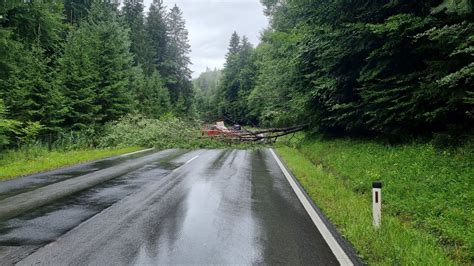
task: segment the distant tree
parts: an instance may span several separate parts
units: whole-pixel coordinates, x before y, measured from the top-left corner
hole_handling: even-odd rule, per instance
[[[198,78],[194,79],[193,82],[195,88],[207,93],[208,92],[215,91],[217,88],[221,74],[221,70],[216,69],[212,70],[211,69],[207,67],[205,72],[201,73]]]
[[[255,75],[256,69],[254,53],[254,48],[248,41],[247,37],[243,36],[241,41],[237,33],[235,31],[231,37],[229,44],[228,52],[226,56],[226,61],[224,70],[222,72],[222,76],[216,98],[216,104],[218,107],[218,116],[227,116],[234,120],[242,123],[246,123],[250,122],[249,117],[248,98],[255,85]]]
[[[238,54],[240,49],[240,38],[237,32],[235,30],[231,36],[231,37],[229,45],[228,52],[226,56],[226,57],[229,61],[229,57],[234,56]]]
[[[239,87],[238,81],[237,79],[239,71],[238,59],[238,55],[240,44],[240,38],[236,32],[234,32],[231,37],[229,44],[228,51],[226,55],[226,61],[222,72],[222,76],[216,98],[216,105],[218,109],[218,116],[232,115],[229,106],[231,102],[236,101],[237,96]]]
[[[215,96],[217,93],[217,91],[222,72],[216,69],[212,70],[206,67],[206,71],[200,74],[200,75],[197,79],[193,80],[196,102],[196,106],[200,116],[202,120],[210,121],[216,119],[218,111],[215,105]]]

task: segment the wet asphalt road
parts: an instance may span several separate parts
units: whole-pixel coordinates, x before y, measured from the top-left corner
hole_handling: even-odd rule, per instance
[[[0,200],[9,197],[26,192],[58,182],[69,179],[95,171],[100,170],[120,164],[124,162],[157,152],[153,150],[145,150],[147,151],[133,153],[126,155],[122,155],[94,161],[63,168],[48,172],[40,173],[19,178],[0,182]]]
[[[187,152],[180,149],[166,153],[162,158],[139,169],[23,215],[0,222],[0,258],[3,265],[17,263],[21,265],[44,264],[100,265],[163,264],[257,264],[326,265],[339,265],[336,259],[294,193],[283,174],[268,150],[202,150]]]

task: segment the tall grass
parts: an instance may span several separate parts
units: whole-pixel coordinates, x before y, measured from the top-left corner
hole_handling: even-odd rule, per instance
[[[298,150],[287,147],[281,147],[276,149],[309,195],[336,226],[344,237],[353,244],[362,260],[369,265],[455,265],[452,261],[447,257],[437,245],[436,238],[430,235],[411,228],[395,217],[384,215],[381,229],[375,230],[372,225],[370,200],[347,188],[345,179],[339,178],[328,172],[320,165],[315,165]]]
[[[368,141],[362,141],[347,139],[330,140],[321,138],[303,140],[296,147],[303,156],[322,169],[333,178],[340,182],[348,190],[354,193],[367,203],[371,198],[370,190],[371,182],[375,180],[383,180],[384,213],[389,215],[408,228],[412,228],[429,235],[436,240],[437,245],[443,248],[444,252],[456,261],[468,264],[474,262],[474,158],[472,145],[449,150],[437,150],[433,145],[416,143],[394,146]]]
[[[65,132],[58,135],[54,136],[54,141],[48,141],[52,139],[48,135],[42,136],[35,140],[30,140],[25,143],[19,144],[16,148],[13,146],[6,150],[0,150],[0,180],[10,179],[16,177],[36,173],[87,161],[98,159],[134,151],[139,150],[140,146],[131,146],[116,148],[103,147],[99,149],[96,148],[97,142],[96,134],[92,131],[83,131],[79,132]]]
[[[38,145],[20,149],[7,151],[1,154],[0,159],[0,180],[5,180],[20,176],[41,172],[79,163],[131,152],[141,149],[140,147],[111,148],[103,149],[90,149],[70,150],[66,151],[58,150],[49,151],[46,147]]]

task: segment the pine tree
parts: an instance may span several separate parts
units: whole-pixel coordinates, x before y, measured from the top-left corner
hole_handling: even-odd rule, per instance
[[[50,56],[61,50],[60,49],[62,39],[62,35],[66,29],[66,26],[63,21],[63,6],[61,2],[57,1],[30,1],[32,2],[19,5],[7,11],[4,15],[5,17],[2,21],[2,27],[15,28],[13,38],[27,44],[34,44],[39,47],[40,47]]]
[[[131,51],[134,55],[134,59],[135,65],[141,65],[147,74],[151,74],[154,68],[153,65],[153,49],[148,35],[145,30],[144,20],[144,16],[143,11],[144,9],[142,0],[124,0],[124,5],[122,9],[122,14],[126,23],[130,29]]]
[[[226,55],[225,69],[222,72],[222,76],[216,99],[218,101],[217,103],[219,116],[230,116],[236,121],[235,104],[237,100],[240,85],[238,78],[240,70],[239,62],[240,42],[240,38],[235,31],[232,35],[229,43],[228,52]]]
[[[241,44],[239,48],[239,58],[240,72],[238,77],[239,83],[239,87],[238,98],[237,103],[235,109],[236,117],[242,121],[247,122],[250,120],[249,113],[248,98],[252,90],[254,89],[257,69],[256,64],[255,50],[252,45],[248,40],[247,36],[243,36]]]
[[[67,19],[69,23],[73,24],[77,24],[78,23],[82,20],[86,18],[94,0],[64,0],[64,5],[65,7],[64,12]]]
[[[219,81],[221,77],[221,71],[216,69],[212,70],[206,67],[206,72],[200,74],[200,75],[197,79],[193,80],[193,84],[195,93],[195,104],[199,113],[200,117],[206,121],[211,121],[217,119],[217,115],[218,111],[215,105],[215,96],[217,92]]]
[[[96,116],[101,108],[96,102],[96,90],[99,85],[99,70],[97,65],[95,55],[99,45],[98,36],[91,22],[83,22],[81,26],[71,31],[66,42],[64,54],[59,60],[60,70],[58,79],[59,79],[69,110],[65,124],[68,128],[77,129],[84,129],[99,122],[100,117]]]
[[[112,121],[117,119],[131,110],[132,106],[132,94],[127,89],[129,78],[132,72],[132,64],[133,56],[130,52],[130,42],[128,32],[121,24],[117,17],[116,9],[109,4],[100,4],[92,5],[91,16],[92,24],[98,37],[99,50],[95,51],[97,53],[95,61],[100,71],[99,78],[99,83],[96,89],[97,96],[96,101],[101,108],[98,116],[102,118],[102,122]]]
[[[0,25],[10,29],[0,29],[0,48],[2,52],[0,58],[0,96],[4,99],[10,110],[10,116],[22,122],[38,122],[42,124],[43,133],[60,131],[60,125],[64,119],[64,115],[67,110],[64,105],[64,99],[59,90],[53,74],[56,63],[55,56],[61,45],[61,34],[65,28],[62,19],[62,5],[54,2],[33,2],[25,4],[20,4],[10,8],[5,14],[6,18]]]
[[[138,109],[141,113],[150,118],[160,118],[164,114],[171,110],[169,93],[165,87],[159,74],[156,70],[150,77],[145,79],[144,83],[140,90],[138,91],[137,95],[139,103]]]
[[[235,30],[231,37],[229,45],[228,52],[226,56],[227,62],[229,62],[231,56],[234,56],[238,54],[240,50],[240,38],[236,31]]]
[[[152,49],[152,63],[155,69],[164,77],[167,71],[165,65],[168,43],[168,30],[166,22],[167,16],[166,8],[163,4],[163,0],[154,0],[150,6],[147,18],[146,17],[145,27],[147,38],[151,41]]]
[[[191,63],[189,56],[190,48],[188,37],[188,32],[185,26],[185,22],[182,16],[182,12],[176,4],[171,10],[167,19],[168,35],[168,45],[166,57],[166,62],[167,72],[163,74],[165,78],[166,86],[169,89],[171,98],[173,103],[177,103],[179,99],[184,102],[183,108],[188,111],[192,109],[194,95],[193,94],[191,79],[191,71],[189,67]]]
[[[254,56],[255,50],[246,36],[240,38],[235,31],[231,37],[226,58],[225,68],[222,72],[222,77],[216,97],[219,115],[229,117],[241,123],[248,123],[256,120],[250,116],[250,111],[248,101],[251,92],[254,88],[257,68],[255,62],[256,57]]]
[[[132,110],[133,104],[133,92],[129,90],[130,77],[133,72],[133,56],[130,52],[130,44],[128,32],[120,22],[117,16],[116,6],[98,2],[93,4],[91,11],[87,20],[81,23],[79,27],[70,34],[63,57],[60,62],[62,87],[67,98],[70,111],[68,115],[67,125],[72,128],[83,128],[96,123],[103,123],[117,119]]]

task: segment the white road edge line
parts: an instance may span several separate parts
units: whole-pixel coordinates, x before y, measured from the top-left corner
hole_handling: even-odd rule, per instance
[[[200,156],[198,155],[194,157],[184,163],[184,165],[185,165],[191,162]]]
[[[119,157],[123,157],[135,154],[144,152],[149,151],[155,149],[153,148],[148,148],[150,149],[146,149],[133,152],[120,155]]]
[[[328,245],[335,256],[341,265],[354,265],[353,263],[345,252],[333,236],[318,214],[293,179],[286,168],[280,160],[272,148],[270,148],[271,153],[288,181],[295,192],[298,198],[304,207],[308,214]]]

